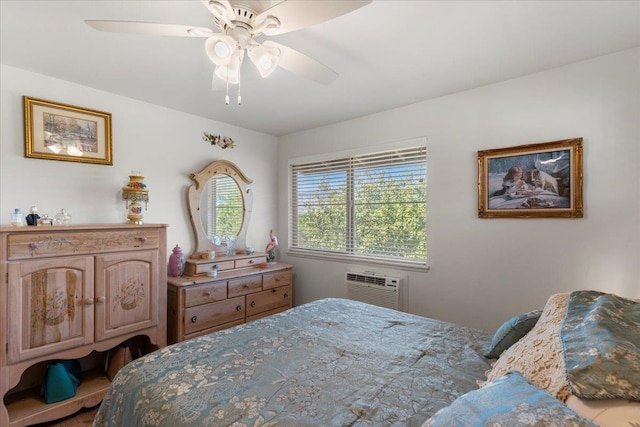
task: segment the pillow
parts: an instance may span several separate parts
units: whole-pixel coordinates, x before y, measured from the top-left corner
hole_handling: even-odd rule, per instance
[[[566,405],[575,412],[587,419],[595,422],[601,427],[640,426],[640,401],[635,401],[619,399],[584,400],[572,395],[566,400]]]
[[[565,367],[560,340],[559,333],[564,317],[570,293],[553,294],[546,303],[540,318],[531,331],[515,344],[503,352],[487,373],[487,381],[493,381],[511,371],[518,371],[536,386],[542,389],[563,402],[571,394],[565,376]],[[480,387],[485,383],[479,382]]]
[[[472,391],[459,397],[451,405],[440,410],[424,423],[422,427],[436,427],[475,426],[479,427],[510,426],[553,426],[576,427],[597,427],[594,423],[582,417],[570,409],[561,402],[542,390],[529,383],[520,373],[512,372],[488,384],[484,388]]]
[[[485,354],[486,358],[498,358],[500,354],[517,342],[529,332],[533,328],[540,317],[542,310],[538,309],[524,314],[514,316],[502,324],[497,330],[493,337],[490,345]]]

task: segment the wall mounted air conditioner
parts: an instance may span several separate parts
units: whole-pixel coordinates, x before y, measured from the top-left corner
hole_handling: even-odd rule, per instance
[[[371,272],[347,272],[345,275],[345,281],[347,298],[379,306],[402,311],[402,300],[401,295],[403,282],[401,278],[387,276]]]

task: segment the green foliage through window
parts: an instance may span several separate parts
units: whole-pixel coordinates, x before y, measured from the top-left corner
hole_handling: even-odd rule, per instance
[[[318,162],[291,165],[291,248],[392,260],[399,260],[426,263],[426,150],[424,146]]]

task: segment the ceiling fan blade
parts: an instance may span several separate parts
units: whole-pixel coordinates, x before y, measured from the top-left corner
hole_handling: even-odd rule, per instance
[[[235,13],[232,6],[228,0],[201,0],[205,6],[213,15],[224,23],[231,28],[235,28],[235,24],[231,21],[236,18]]]
[[[107,32],[130,33],[157,36],[172,36],[195,37],[209,37],[216,33],[209,28],[192,26],[169,24],[154,23],[148,22],[124,21],[98,20],[84,20],[88,25],[97,30]]]
[[[349,0],[333,1],[321,0],[309,1],[285,0],[256,16],[253,20],[254,27],[261,27],[263,22],[271,17],[275,17],[280,21],[280,25],[276,29],[272,26],[266,26],[261,32],[267,35],[274,35],[286,33],[308,27],[341,16],[371,3],[371,0]]]
[[[327,85],[331,83],[338,77],[337,73],[319,62],[295,50],[275,42],[269,40],[263,42],[263,46],[270,48],[277,48],[280,52],[278,65],[283,68],[291,72],[302,76],[319,83]]]

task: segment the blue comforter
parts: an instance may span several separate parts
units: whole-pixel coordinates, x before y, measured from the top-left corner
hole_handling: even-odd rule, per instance
[[[237,327],[200,337],[161,349],[129,364],[118,373],[106,395],[94,422],[94,426],[270,426],[419,425],[441,408],[447,406],[459,396],[477,387],[476,381],[482,379],[491,363],[481,355],[491,340],[489,333],[348,300],[324,299]]]

